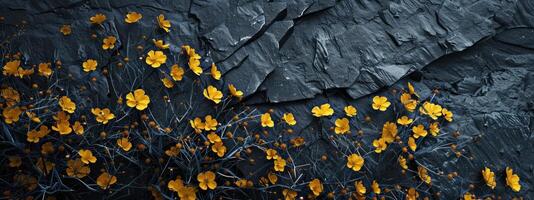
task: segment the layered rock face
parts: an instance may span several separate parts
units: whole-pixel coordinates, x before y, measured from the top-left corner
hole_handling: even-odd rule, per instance
[[[2,67],[12,60],[20,60],[22,68],[35,70],[34,74],[17,77],[4,73],[0,78],[1,89],[12,88],[18,92],[21,99],[11,106],[6,94],[1,97],[3,112],[17,105],[24,111],[34,112],[42,119],[38,124],[22,113],[19,122],[8,123],[3,113],[0,157],[7,162],[14,156],[22,158],[20,167],[2,167],[1,188],[11,198],[25,198],[29,195],[37,198],[80,199],[87,197],[121,199],[152,198],[185,198],[178,190],[169,186],[169,181],[181,179],[186,187],[195,187],[195,198],[268,199],[287,198],[291,190],[305,198],[371,198],[402,199],[412,197],[436,199],[460,199],[468,193],[480,198],[533,198],[534,147],[534,2],[527,0],[379,0],[229,0],[133,1],[129,0],[49,1],[0,1],[0,45]],[[83,122],[84,134],[61,135],[53,131],[38,142],[27,142],[28,131],[45,125],[51,127],[57,124],[58,98],[67,95],[76,105],[76,111],[70,114],[70,123]],[[85,178],[74,178],[66,174],[67,160],[77,158],[79,149],[90,149],[98,160]],[[414,125],[398,126],[398,134],[383,152],[377,153],[374,143],[384,132],[386,121],[395,123],[402,115],[415,119]],[[126,94],[140,88],[151,98],[147,110],[137,110],[126,105]],[[438,104],[454,113],[453,120],[432,119],[420,109],[425,101]],[[408,140],[413,137],[412,127],[420,123],[428,130],[433,122],[439,122],[439,134],[416,138],[417,150],[409,149]],[[203,190],[196,175],[206,171],[215,171],[218,188]],[[116,116],[107,124],[98,123],[91,112],[92,108],[109,108]],[[162,51],[167,60],[158,68],[146,63],[149,50]],[[215,128],[195,131],[194,118],[205,120],[208,114],[218,121]],[[191,55],[184,49],[185,44],[196,50],[203,73],[197,76],[191,68]],[[374,96],[386,96],[392,105],[384,112],[372,108]],[[506,171],[507,166],[520,177],[521,189],[516,192],[511,189]],[[334,111],[332,116],[318,117],[313,115],[313,107],[328,103]],[[117,183],[103,189],[97,180],[104,171],[116,176]],[[346,165],[351,154],[360,155],[365,161],[361,170],[352,170]],[[266,149],[275,149],[285,163],[282,172],[276,169],[277,161],[265,157]],[[410,94],[419,107],[410,113],[399,99],[401,94]],[[214,103],[203,90],[212,85],[224,94],[221,102]],[[486,166],[495,173],[496,188],[489,187],[481,172]],[[216,145],[208,136],[212,132],[219,136],[226,149],[222,156],[217,154]],[[348,118],[350,132],[339,134],[335,128],[341,118]],[[119,138],[128,138],[134,147],[129,152],[116,146]],[[51,62],[52,76],[41,76],[37,65]],[[99,64],[94,71],[83,71],[82,63],[89,59],[95,59]],[[135,23],[125,23],[125,14],[138,11],[143,17]],[[117,38],[113,48],[103,51],[103,39],[109,36]],[[30,190],[20,176],[32,176],[39,185]],[[56,164],[50,172],[39,167],[39,158]],[[162,29],[157,15],[162,15],[172,24],[168,32]],[[314,179],[320,180],[323,188],[318,196],[309,184]],[[184,69],[183,78],[175,79],[172,72],[174,63]],[[50,141],[56,150],[52,153],[41,154],[42,145]],[[107,17],[101,24],[90,23],[90,18],[98,13]],[[347,117],[344,110],[350,104],[358,110],[355,117]],[[243,93],[241,98],[231,97],[230,84]],[[283,116],[292,112],[297,123],[291,126]],[[264,113],[273,118],[274,127],[265,126]],[[239,187],[238,180],[251,180],[253,187]],[[213,65],[221,72],[220,80],[213,79]],[[358,193],[358,180],[368,189],[364,194]],[[168,150],[174,147],[180,149],[176,156],[170,156]],[[379,183],[382,192],[372,190],[373,181]],[[407,159],[407,169],[398,164],[401,157]],[[169,45],[167,49],[156,45],[157,39]],[[62,25],[70,28],[70,34],[61,33]],[[424,173],[431,177],[431,184],[425,183]],[[269,174],[275,174],[277,181],[272,181]],[[416,95],[407,87],[413,85]]]

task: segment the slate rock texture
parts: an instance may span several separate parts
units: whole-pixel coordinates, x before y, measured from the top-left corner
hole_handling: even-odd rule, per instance
[[[362,180],[368,187],[374,179],[393,192],[384,194],[385,199],[404,199],[406,190],[395,190],[397,185],[403,188],[417,187],[421,196],[433,199],[459,199],[468,191],[480,198],[500,196],[505,199],[521,196],[527,199],[533,199],[534,152],[534,2],[527,0],[382,0],[378,1],[362,0],[234,0],[132,1],[128,0],[32,1],[1,1],[0,5],[0,38],[2,55],[21,51],[23,64],[29,66],[45,61],[61,61],[61,70],[57,67],[57,82],[52,84],[43,79],[23,80],[0,76],[1,85],[14,87],[21,93],[34,93],[31,83],[55,85],[54,90],[70,96],[83,114],[93,107],[109,107],[121,112],[120,119],[110,127],[89,129],[94,140],[101,131],[117,131],[118,127],[143,118],[142,114],[126,111],[115,103],[132,89],[143,87],[153,97],[148,114],[161,127],[173,127],[173,134],[165,134],[160,131],[131,131],[136,143],[152,146],[144,153],[136,154],[129,164],[119,167],[130,182],[122,182],[123,189],[107,193],[89,189],[75,180],[55,181],[60,175],[38,180],[42,186],[34,195],[55,194],[64,199],[82,199],[88,196],[96,198],[131,199],[151,196],[146,187],[154,188],[168,199],[176,198],[160,181],[172,179],[178,175],[194,180],[203,163],[182,160],[166,163],[175,167],[173,172],[151,170],[164,168],[142,165],[144,159],[158,160],[175,140],[192,129],[187,120],[215,113],[219,122],[228,121],[241,112],[260,114],[272,109],[272,119],[281,119],[284,113],[292,112],[298,122],[291,134],[281,134],[285,128],[261,136],[263,140],[289,144],[297,138],[305,138],[304,147],[290,150],[295,170],[304,175],[284,177],[304,194],[308,191],[305,182],[321,176],[327,192],[341,193],[341,187],[354,190],[354,180]],[[442,135],[420,142],[409,167],[423,165],[431,172],[433,185],[425,185],[411,176],[400,174],[397,159],[401,146],[380,155],[373,154],[372,141],[377,137],[383,123],[400,117],[389,113],[376,113],[370,106],[373,96],[380,95],[395,99],[408,83],[412,83],[422,99],[435,99],[454,113],[454,121],[441,127]],[[162,86],[161,79],[167,77],[172,63],[187,67],[187,58],[181,51],[181,45],[191,45],[201,55],[204,71],[208,73],[210,64],[214,62],[222,73],[222,80],[214,83],[209,75],[198,77],[187,71],[183,81],[168,90]],[[273,168],[260,149],[253,149],[246,157],[255,159],[256,167],[245,161],[224,165],[225,169],[232,169],[235,176],[258,180]],[[212,84],[227,92],[229,82],[245,93],[242,101],[225,104],[236,108],[229,111],[223,106],[213,106],[203,97],[198,84]],[[243,199],[280,199],[280,187],[276,193],[250,189],[230,190],[196,195],[201,199],[220,197]],[[161,39],[170,44],[167,65],[156,70],[144,64],[144,55],[153,47],[152,38]],[[3,123],[2,158],[30,147],[17,129]],[[358,116],[351,121],[353,135],[346,137],[335,137],[330,129],[346,105],[358,107]],[[346,155],[351,151],[366,155],[365,173],[356,173],[346,168]],[[517,194],[505,186],[505,167],[511,167],[521,178],[522,189]],[[328,102],[336,112],[336,117],[317,119],[310,114],[312,107]],[[486,188],[480,172],[485,167],[490,167],[497,175],[497,187],[493,190]],[[254,146],[253,135],[263,131],[257,120],[249,123],[249,132],[240,133],[248,147]],[[99,60],[99,70],[89,73],[83,72],[79,65],[88,58]],[[101,39],[111,34],[118,39],[113,51],[101,51]],[[170,34],[157,28],[155,17],[162,13],[172,24]],[[124,24],[124,15],[130,11],[142,12],[144,18],[137,24]],[[105,13],[108,19],[101,25],[91,25],[87,20],[96,13]],[[64,23],[72,26],[72,34],[66,37],[58,31]],[[6,176],[0,185],[4,190],[13,189]],[[228,145],[229,153],[241,151],[240,145]],[[450,181],[446,175],[454,172],[460,175]],[[329,158],[327,162],[316,162],[323,154]],[[455,144],[460,156],[451,150],[450,144]],[[373,116],[372,123],[364,123],[366,116]],[[217,131],[222,134],[233,127],[228,126]]]

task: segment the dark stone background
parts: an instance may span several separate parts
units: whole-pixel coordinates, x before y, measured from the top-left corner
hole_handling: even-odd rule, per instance
[[[184,57],[180,53],[180,45],[187,44],[195,48],[203,58],[204,71],[209,72],[210,63],[215,62],[224,75],[217,87],[225,87],[231,82],[248,96],[236,107],[263,110],[275,108],[273,118],[280,119],[283,112],[293,112],[298,122],[295,134],[306,137],[306,146],[295,160],[304,164],[326,153],[333,160],[304,172],[326,176],[326,181],[364,176],[367,183],[376,178],[386,187],[399,184],[405,187],[416,187],[420,183],[412,178],[400,176],[394,153],[372,157],[376,163],[366,160],[367,172],[355,176],[341,167],[346,161],[336,153],[327,136],[316,131],[330,127],[334,118],[319,122],[310,115],[312,106],[329,102],[339,114],[348,103],[358,108],[358,121],[371,112],[370,103],[372,96],[379,94],[390,95],[393,88],[404,88],[409,80],[425,100],[435,88],[441,92],[435,97],[455,114],[454,122],[442,127],[442,135],[423,144],[415,155],[417,162],[436,172],[458,172],[459,176],[450,182],[446,176],[433,176],[433,187],[421,186],[420,195],[438,199],[456,199],[468,191],[469,184],[477,185],[471,192],[480,197],[503,194],[504,200],[517,195],[533,200],[534,151],[534,1],[526,0],[285,0],[172,0],[150,1],[114,0],[64,1],[4,1],[0,2],[0,35],[3,53],[21,51],[25,65],[36,64],[43,61],[61,60],[64,77],[57,83],[84,111],[96,106],[112,107],[117,98],[133,88],[144,87],[151,97],[169,95],[177,108],[190,98],[194,76],[190,74],[171,90],[164,89],[159,79],[163,76],[137,58],[146,54],[150,47],[152,38],[162,39],[172,45],[167,54],[169,63],[179,62],[186,67]],[[504,187],[504,170],[509,165],[521,178],[522,192],[514,193]],[[168,106],[162,99],[153,99],[150,110],[158,121],[171,121]],[[214,109],[202,105],[208,102],[199,93],[192,96],[196,99],[191,106],[196,111],[187,113],[188,118],[212,113]],[[497,176],[497,187],[493,192],[484,186],[480,173],[484,165],[492,168]],[[274,199],[271,195],[250,191],[217,194],[233,198]],[[79,66],[87,57],[99,60],[99,69],[89,74],[83,73]],[[161,13],[172,22],[171,32],[166,34],[157,29],[155,17]],[[112,34],[118,38],[115,51],[103,52],[100,47],[102,38]],[[127,25],[122,21],[129,10],[143,13],[143,19],[135,25]],[[94,27],[88,23],[89,17],[98,12],[106,13],[108,19],[102,26]],[[145,175],[139,186],[158,183],[149,172],[132,167],[131,172]],[[4,79],[2,83],[30,91],[29,82]],[[136,194],[149,196],[147,192],[128,189],[119,196],[127,199]],[[63,23],[72,25],[72,35],[65,37],[58,30]],[[260,169],[239,163],[236,168],[246,174]],[[458,159],[447,145],[454,143],[465,153]],[[358,138],[369,148],[377,134]],[[169,122],[161,126],[177,126],[175,130],[186,130],[188,125]],[[115,67],[127,55],[131,60],[126,67],[119,69]],[[380,124],[395,117],[382,114],[374,119]],[[105,77],[100,72],[103,66],[109,67],[110,75]],[[392,193],[388,198],[403,198],[401,193]],[[232,114],[222,114],[218,121],[231,118]],[[75,194],[66,194],[65,198],[84,198]],[[136,45],[144,45],[146,50],[136,51]],[[208,83],[211,78],[203,76],[201,83]],[[461,134],[457,139],[451,135],[456,130]],[[160,150],[151,150],[154,156],[161,155]],[[98,195],[84,190],[80,195]],[[357,128],[374,133],[364,125]],[[333,185],[326,187],[326,191],[335,190]],[[286,142],[294,136],[279,139]],[[96,82],[89,81],[93,76],[98,78]],[[257,160],[260,166],[268,161]],[[83,91],[78,90],[82,85],[88,88]],[[96,34],[98,39],[92,39],[90,34]],[[22,139],[17,145],[24,146]],[[434,195],[440,190],[441,196]]]

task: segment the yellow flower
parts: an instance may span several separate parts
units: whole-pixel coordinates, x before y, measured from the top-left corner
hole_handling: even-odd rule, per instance
[[[99,13],[97,13],[97,14],[91,17],[90,16],[90,21],[92,24],[96,24],[98,25],[103,23],[106,19],[107,18],[106,15]]]
[[[272,149],[267,149],[265,153],[266,153],[266,159],[269,160],[275,159],[275,160],[279,158],[279,156],[276,150]]]
[[[489,168],[485,167],[483,171],[482,169],[482,174],[483,178],[486,183],[486,185],[492,189],[494,189],[496,186],[496,184],[494,172],[492,172]]]
[[[408,141],[408,145],[411,150],[415,152],[417,147],[417,145],[414,138],[413,137],[409,137]]]
[[[44,137],[50,133],[50,131],[48,127],[43,125],[39,127],[39,130],[32,130],[27,133],[27,141],[29,142],[38,143],[40,139]]]
[[[66,172],[68,176],[73,177],[82,178],[90,174],[90,167],[84,164],[80,159],[75,159],[77,160],[68,160],[67,163],[67,167]]]
[[[405,158],[402,156],[400,156],[398,160],[399,164],[402,168],[406,170],[407,168],[408,170],[407,162],[406,158]]]
[[[183,181],[181,178],[177,177],[175,180],[171,180],[169,181],[167,186],[169,189],[170,190],[175,192],[179,192],[184,186]]]
[[[78,155],[80,155],[80,158],[83,163],[87,164],[91,163],[95,163],[97,160],[97,159],[92,153],[90,150],[86,150],[83,149],[79,150]]]
[[[243,96],[243,92],[241,91],[236,89],[236,88],[233,84],[229,84],[228,87],[231,95],[235,97],[240,98]]]
[[[222,100],[223,96],[222,92],[220,91],[215,87],[211,85],[209,85],[205,90],[204,88],[203,93],[204,97],[216,103],[217,105]]]
[[[415,90],[413,86],[409,81],[407,84],[408,85],[408,89],[409,93],[418,97],[420,96],[415,92]]]
[[[199,75],[203,73],[203,70],[201,66],[200,65],[200,56],[197,54],[193,55],[195,56],[190,56],[189,59],[188,64],[190,69],[197,75]]]
[[[73,131],[71,127],[70,126],[70,122],[67,120],[60,120],[56,121],[56,126],[52,126],[52,130],[56,131],[60,133],[60,135],[65,135],[69,134]]]
[[[23,78],[23,76],[27,76],[33,74],[33,69],[23,69],[20,65],[20,60],[15,60],[6,63],[3,68],[3,74],[7,76],[7,75],[11,75],[16,77]]]
[[[217,120],[210,115],[206,115],[208,116],[205,116],[205,123],[204,130],[208,131],[211,130],[215,131],[217,128],[218,123]]]
[[[365,161],[364,158],[357,154],[352,154],[347,157],[347,161],[346,166],[354,171],[360,171],[363,166]]]
[[[65,111],[69,113],[74,113],[75,109],[76,109],[76,105],[70,98],[66,96],[62,96],[59,100],[58,104],[59,104],[60,108],[61,107],[63,111]]]
[[[276,184],[276,183],[278,179],[278,177],[275,173],[269,172],[268,175],[269,182],[272,184]]]
[[[274,127],[274,122],[271,117],[270,113],[265,113],[261,115],[261,123],[262,127]]]
[[[434,136],[437,136],[440,130],[439,125],[439,123],[437,122],[433,122],[435,123],[431,123],[429,127],[429,129],[430,133]]]
[[[60,32],[65,36],[70,35],[72,32],[71,26],[69,25],[62,25],[60,28]]]
[[[278,158],[274,160],[274,170],[279,172],[283,172],[286,165],[286,160],[282,158],[279,156]]]
[[[249,180],[245,179],[240,179],[234,183],[240,188],[251,188],[253,186],[253,182]]]
[[[86,60],[86,61],[82,63],[83,71],[88,72],[96,70],[96,68],[98,64],[96,60],[92,59],[90,59]]]
[[[409,188],[406,194],[406,200],[417,200],[419,196],[419,193],[413,188]]]
[[[75,122],[72,127],[73,131],[78,135],[82,135],[84,132],[84,128],[79,121],[75,121]]]
[[[453,120],[453,114],[452,112],[445,108],[443,108],[442,111],[442,113],[444,117],[447,121],[452,122]]]
[[[323,103],[320,107],[316,106],[312,108],[312,112],[315,117],[318,117],[329,116],[333,115],[334,111],[331,107],[330,104],[326,103],[324,105]]]
[[[196,188],[188,186],[184,187],[183,187],[178,191],[178,195],[180,199],[181,200],[196,200]]]
[[[345,114],[349,117],[353,117],[357,115],[357,110],[354,106],[350,105],[345,107],[344,108]]]
[[[4,118],[5,123],[10,124],[15,123],[13,122],[18,122],[20,118],[20,113],[21,115],[22,111],[17,105],[17,107],[13,107],[5,108],[2,112],[2,114]]]
[[[419,111],[423,114],[425,114],[435,120],[440,116],[442,115],[442,107],[439,105],[427,102],[424,102],[422,107],[420,107]]]
[[[340,119],[336,119],[335,122],[335,126],[334,130],[336,134],[341,134],[350,133],[350,127],[349,120],[346,118],[342,118]]]
[[[296,125],[297,122],[296,121],[293,114],[291,113],[284,113],[282,119],[283,117],[283,119],[287,124],[291,126]]]
[[[417,138],[422,137],[426,137],[427,133],[428,133],[425,129],[425,128],[422,124],[418,124],[420,125],[414,126],[412,127],[413,137],[417,139]]]
[[[417,106],[417,100],[415,100],[411,99],[411,95],[407,93],[403,93],[400,98],[401,103],[402,103],[407,111],[412,112],[414,111]]]
[[[29,112],[27,111],[25,112],[29,119],[32,119],[30,120],[36,123],[40,123],[41,121],[39,117],[37,117],[37,115],[33,112]]]
[[[208,190],[208,188],[213,190],[214,189],[217,187],[217,183],[215,182],[216,174],[210,171],[206,171],[206,172],[199,173],[197,176],[197,179],[199,183],[199,187],[203,190]]]
[[[387,97],[381,96],[376,96],[372,98],[374,99],[373,100],[372,107],[375,110],[386,111],[387,109],[391,104],[388,100]]]
[[[38,66],[38,70],[40,75],[47,77],[49,77],[52,73],[53,72],[51,68],[50,67],[51,63],[40,63]]]
[[[0,90],[0,94],[3,99],[5,99],[7,106],[7,107],[11,107],[15,105],[19,102],[20,102],[20,94],[15,90],[11,87],[6,87],[8,88],[2,89]]]
[[[314,180],[310,181],[308,185],[310,189],[313,193],[315,196],[319,196],[322,192],[323,190],[323,186],[319,179],[312,179]]]
[[[166,88],[173,88],[174,86],[174,82],[173,82],[169,79],[165,77],[162,79],[161,80],[163,84]]]
[[[205,125],[200,118],[196,117],[194,120],[190,120],[190,124],[193,129],[194,129],[196,133],[201,133],[202,131],[205,127]]]
[[[103,39],[102,49],[107,50],[109,49],[110,50],[114,48],[115,46],[116,41],[117,41],[116,37],[112,36],[109,36]]]
[[[220,80],[221,76],[221,72],[218,70],[216,65],[214,64],[216,63],[212,63],[211,68],[211,76],[216,80]]]
[[[375,148],[375,152],[377,153],[381,153],[381,152],[385,151],[386,147],[387,149],[387,145],[386,141],[382,138],[378,138],[380,139],[375,139],[372,143],[372,144]]]
[[[97,185],[101,187],[104,190],[108,189],[109,187],[117,182],[117,180],[116,176],[114,176],[106,172],[103,172],[102,174],[98,176],[97,181]]]
[[[406,126],[412,123],[413,121],[414,120],[406,116],[403,116],[397,119],[397,123],[401,125]]]
[[[183,68],[179,67],[178,64],[173,64],[175,65],[172,65],[170,74],[174,81],[181,81],[183,78],[184,72]]]
[[[154,39],[152,40],[155,46],[160,49],[169,49],[170,44],[164,44],[164,41],[162,40],[156,40]]]
[[[513,169],[506,167],[506,182],[507,186],[508,186],[515,192],[519,192],[521,188],[520,182],[520,178],[518,175],[513,173]]]
[[[298,195],[296,191],[288,189],[284,189],[282,193],[284,197],[284,200],[294,200],[297,196]]]
[[[21,166],[22,162],[21,158],[18,156],[11,156],[7,157],[9,158],[9,167],[15,168]]]
[[[212,146],[211,150],[219,156],[217,157],[223,157],[227,149],[225,145],[221,142],[217,142],[213,145]]]
[[[474,200],[476,197],[472,194],[468,192],[466,192],[463,197],[463,200]]]
[[[125,151],[129,151],[131,149],[132,145],[132,143],[127,139],[129,138],[119,138],[121,139],[117,139],[117,145],[123,149]]]
[[[386,143],[391,143],[395,140],[398,131],[397,126],[395,123],[387,121],[383,126],[381,138],[383,138]]]
[[[147,54],[147,56],[145,62],[149,65],[154,68],[158,68],[163,64],[166,62],[167,57],[162,51],[158,51],[150,50]]]
[[[221,138],[214,132],[211,132],[211,133],[207,135],[207,137],[209,141],[209,142],[213,144],[214,143],[222,142]]]
[[[377,181],[375,180],[374,179],[371,185],[371,187],[374,193],[376,194],[380,194],[381,192],[380,186],[379,185]]]
[[[91,111],[96,118],[96,121],[101,123],[103,124],[107,124],[109,121],[110,120],[115,118],[115,115],[107,108],[103,109],[97,108],[92,108]]]
[[[431,184],[431,177],[428,175],[427,170],[427,169],[421,166],[418,166],[418,174],[421,180],[428,184]]]
[[[53,153],[55,150],[53,144],[51,142],[48,142],[44,143],[41,147],[41,153],[44,155]]]
[[[147,108],[149,103],[150,103],[150,99],[148,95],[146,95],[144,90],[142,89],[136,89],[133,93],[131,92],[126,95],[126,99],[127,101],[126,103],[128,107],[136,108],[138,110],[143,110]]]
[[[363,183],[362,181],[357,181],[355,182],[355,186],[356,192],[360,195],[364,195],[366,192],[366,188]]]
[[[170,32],[170,30],[171,24],[169,20],[165,20],[165,18],[163,14],[159,14],[161,15],[157,16],[157,21],[160,28],[162,29],[166,32]]]
[[[125,18],[125,22],[131,24],[131,23],[135,23],[139,21],[142,17],[142,14],[135,12],[130,12],[128,13],[127,13]]]

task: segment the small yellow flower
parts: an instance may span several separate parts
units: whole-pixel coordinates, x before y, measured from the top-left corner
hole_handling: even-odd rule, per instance
[[[372,98],[374,99],[373,100],[372,107],[375,110],[386,111],[387,109],[391,104],[388,100],[387,97],[381,96],[376,96]]]
[[[78,158],[79,159],[73,160],[68,160],[67,163],[67,167],[66,172],[68,176],[73,177],[82,178],[90,174],[90,167],[86,165]]]
[[[463,200],[474,200],[476,199],[475,195],[472,194],[468,192],[466,192],[463,196]]]
[[[272,184],[276,184],[278,179],[278,177],[275,173],[269,172],[267,176],[268,176],[269,182]]]
[[[115,46],[116,41],[117,41],[116,37],[112,36],[109,36],[103,39],[102,49],[106,50],[110,50],[114,48]]]
[[[398,160],[399,164],[401,167],[402,168],[405,170],[406,170],[408,169],[406,157],[405,159],[403,156],[399,156]]]
[[[347,161],[346,166],[354,171],[360,171],[363,166],[365,161],[364,158],[357,154],[352,154],[347,157]]]
[[[271,117],[270,113],[265,113],[261,115],[261,123],[262,127],[274,127],[274,122]]]
[[[350,105],[345,107],[344,108],[345,114],[349,117],[353,117],[357,115],[357,110],[354,106]]]
[[[219,135],[218,136],[215,132],[211,132],[211,133],[207,135],[207,137],[209,141],[209,142],[213,144],[218,142],[222,142],[222,141]]]
[[[413,122],[413,119],[410,118],[406,116],[403,116],[397,119],[397,123],[404,126],[407,126]]]
[[[452,122],[453,120],[453,113],[447,109],[445,108],[443,108],[442,111],[442,113],[444,117],[448,122]]]
[[[49,77],[53,72],[51,68],[50,67],[51,63],[40,63],[38,66],[38,70],[40,75],[47,77]]]
[[[520,177],[516,174],[513,173],[513,169],[506,167],[506,185],[510,187],[514,192],[519,192],[521,188],[520,181]]]
[[[283,172],[285,168],[286,164],[286,160],[282,158],[279,156],[278,158],[274,160],[274,170],[278,172]]]
[[[90,21],[92,24],[96,24],[97,25],[101,24],[107,19],[106,15],[99,13],[97,13],[97,14],[91,17],[90,16]]]
[[[142,14],[135,12],[130,12],[128,13],[127,13],[125,18],[125,22],[131,24],[131,23],[135,23],[139,21],[142,17]]]
[[[8,157],[9,159],[9,167],[15,168],[20,166],[22,165],[22,161],[20,157],[18,156],[10,156]]]
[[[86,61],[82,63],[83,71],[87,72],[94,71],[95,71],[98,64],[96,60],[92,59],[90,59],[86,60]]]
[[[157,20],[159,27],[165,31],[166,32],[170,32],[170,30],[171,24],[169,20],[165,20],[165,18],[163,14],[161,14],[157,16]]]
[[[386,147],[387,149],[387,144],[385,140],[382,138],[377,138],[379,139],[375,139],[372,143],[372,144],[375,148],[375,152],[377,153],[381,153],[381,152],[385,151]]]
[[[298,195],[296,191],[288,189],[284,189],[282,193],[284,197],[284,200],[294,200],[297,196]]]
[[[414,189],[416,188],[409,188],[406,194],[406,200],[417,200],[419,196],[419,193]]]
[[[78,153],[80,156],[81,161],[86,164],[92,163],[96,163],[97,159],[92,153],[90,150],[88,150],[81,149]]]
[[[412,99],[410,94],[406,93],[403,93],[400,98],[401,103],[402,103],[407,111],[412,112],[414,111],[417,106],[417,100]]]
[[[266,159],[269,160],[275,159],[275,160],[279,158],[279,156],[276,150],[272,149],[268,149],[265,151],[266,155]]]
[[[149,65],[154,68],[158,68],[167,61],[167,57],[162,51],[158,51],[150,50],[147,54],[147,56],[145,62]]]
[[[422,107],[420,107],[419,111],[423,114],[425,114],[432,118],[432,119],[437,120],[438,116],[442,116],[442,107],[439,105],[427,102],[424,102]]]
[[[169,49],[170,44],[164,44],[164,41],[162,40],[156,40],[154,39],[152,40],[155,46],[160,49]]]
[[[178,66],[178,64],[174,64],[171,68],[171,70],[170,74],[174,81],[181,81],[183,78],[184,72],[183,68]]]
[[[235,97],[240,98],[243,96],[243,92],[241,91],[236,89],[236,88],[233,84],[229,84],[228,87],[231,95]]]
[[[319,179],[312,179],[314,180],[310,181],[308,185],[310,189],[315,196],[319,196],[322,192],[323,190],[323,186]]]
[[[223,157],[227,149],[225,145],[221,142],[217,142],[213,145],[212,146],[211,150],[219,156],[217,157]]]
[[[216,65],[214,64],[216,63],[212,63],[211,68],[211,76],[216,80],[220,80],[221,76],[221,72],[218,70]]]
[[[165,77],[161,79],[161,80],[163,84],[166,88],[173,88],[174,86],[174,82],[173,82],[169,79]]]
[[[494,189],[496,186],[496,182],[494,172],[492,172],[489,168],[485,167],[483,171],[482,169],[482,174],[483,178],[486,183],[486,185],[492,189]]]
[[[75,109],[76,109],[76,105],[70,98],[66,96],[62,96],[59,100],[58,103],[60,107],[61,107],[63,111],[70,113],[74,113]]]
[[[178,195],[180,199],[181,200],[196,200],[196,190],[198,190],[194,187],[188,186],[184,186],[186,187],[182,187],[178,192]]]
[[[78,135],[82,135],[84,132],[84,128],[79,121],[75,121],[75,122],[72,126],[73,131]]]
[[[235,182],[236,186],[238,186],[240,188],[251,188],[253,186],[253,182],[251,180],[243,179],[239,179],[239,180]]]
[[[214,189],[217,187],[217,183],[215,182],[216,174],[211,171],[208,171],[200,173],[197,175],[197,179],[199,183],[199,187],[203,190],[208,190],[208,188],[213,190]]]
[[[408,141],[408,145],[411,150],[415,152],[417,147],[417,145],[414,138],[413,137],[409,137]]]
[[[107,124],[109,121],[110,120],[115,118],[115,115],[107,108],[103,109],[97,108],[92,108],[91,111],[96,118],[96,121],[101,123],[103,124]]]
[[[429,129],[430,133],[434,136],[437,136],[440,130],[439,125],[439,123],[437,122],[433,122],[435,123],[431,123],[429,127]]]
[[[320,117],[329,116],[333,115],[334,111],[331,107],[330,104],[326,103],[319,106],[316,106],[312,108],[312,112],[315,117]]]
[[[426,168],[422,167],[423,166],[418,166],[418,174],[421,180],[426,183],[429,184],[431,184],[431,178],[428,174]]]
[[[60,32],[65,36],[70,35],[72,32],[71,26],[69,25],[62,25],[60,28]]]
[[[387,144],[392,143],[395,139],[397,135],[398,131],[397,126],[395,123],[387,121],[383,126],[381,137],[381,139],[382,137]]]
[[[194,120],[190,120],[190,124],[193,129],[194,129],[196,133],[201,133],[203,129],[204,131],[205,125],[200,118],[196,117]]]
[[[373,191],[375,194],[379,194],[381,193],[381,189],[377,181],[375,180],[374,179],[371,185],[371,187]]]
[[[25,112],[29,119],[31,119],[32,122],[39,123],[41,122],[40,118],[38,117],[37,116],[34,112],[29,112],[27,111]]]
[[[217,128],[218,123],[217,120],[210,115],[206,115],[208,116],[205,116],[204,130],[208,131],[213,130],[214,132]]]
[[[282,119],[283,117],[283,119],[287,124],[291,126],[296,125],[297,122],[296,121],[293,114],[291,113],[284,113]]]
[[[60,135],[65,135],[69,134],[73,131],[71,127],[70,126],[70,122],[67,120],[57,120],[55,126],[52,126],[52,130],[56,131],[60,133]]]
[[[128,138],[119,138],[121,139],[117,139],[117,145],[122,148],[126,152],[130,150],[132,146],[132,144],[129,140]]]
[[[203,93],[204,97],[216,103],[217,105],[222,100],[223,96],[222,92],[220,91],[215,87],[211,85],[210,85],[205,89],[204,89]]]
[[[114,176],[106,172],[103,172],[97,179],[97,185],[101,187],[104,190],[108,189],[109,187],[117,182],[117,180],[116,176]]]
[[[43,125],[39,127],[39,130],[32,130],[27,133],[27,141],[30,142],[34,143],[38,143],[40,139],[44,137],[50,133],[50,131],[48,127]]]
[[[5,108],[2,112],[3,117],[6,124],[11,124],[19,121],[22,110],[17,106],[18,107],[13,107]]]
[[[169,181],[167,186],[169,189],[170,190],[175,192],[179,192],[184,186],[183,181],[181,178],[177,177],[175,180],[171,180]]]
[[[427,133],[428,134],[427,130],[425,130],[425,128],[422,124],[418,124],[420,125],[414,126],[412,127],[413,137],[417,139],[417,138],[422,137],[426,137]]]
[[[364,186],[363,181],[356,181],[355,184],[356,192],[360,195],[365,195],[366,191],[366,187]]]
[[[336,119],[335,122],[335,126],[334,130],[336,134],[343,134],[348,133],[350,132],[350,128],[349,121],[347,118],[343,118],[339,119]]]
[[[150,99],[148,95],[146,95],[144,90],[142,89],[136,89],[133,93],[131,92],[126,95],[126,99],[127,101],[126,103],[128,107],[136,108],[138,110],[143,110],[147,108],[149,103],[150,103]]]

